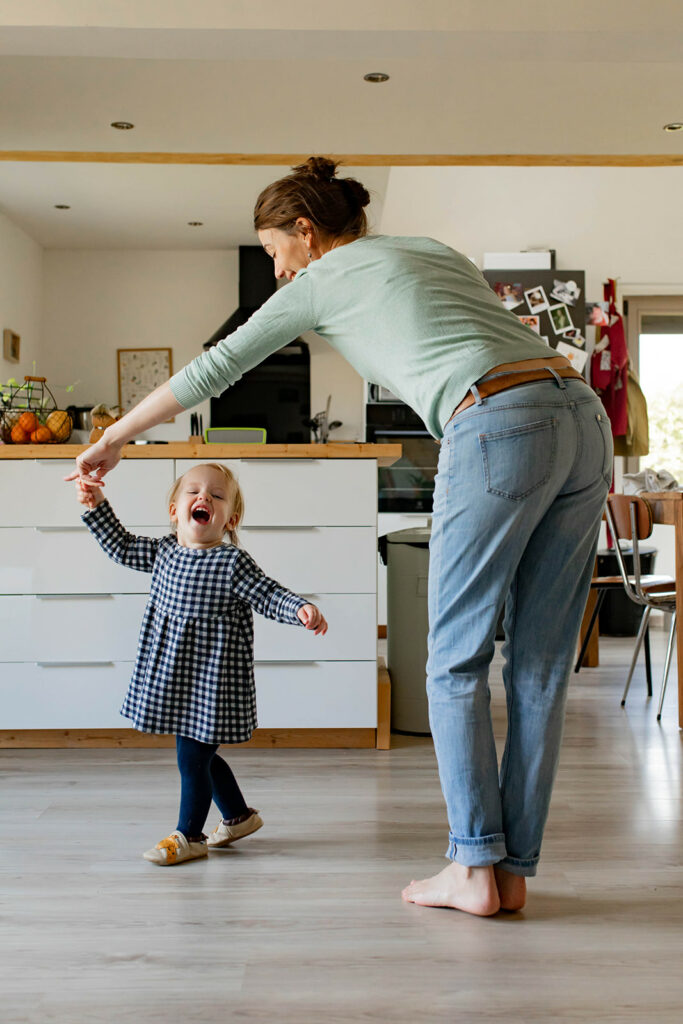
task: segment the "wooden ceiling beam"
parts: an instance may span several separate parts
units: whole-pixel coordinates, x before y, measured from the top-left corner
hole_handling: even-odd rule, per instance
[[[325,155],[347,166],[388,166],[392,167],[455,166],[603,166],[618,167],[683,166],[683,154],[332,154]],[[0,150],[0,161],[147,164],[262,166],[292,166],[306,160],[312,153],[203,153],[72,151]]]

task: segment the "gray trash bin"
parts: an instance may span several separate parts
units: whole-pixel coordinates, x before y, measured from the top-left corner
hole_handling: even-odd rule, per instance
[[[430,735],[426,689],[426,675],[428,620],[427,589],[428,584],[430,526],[408,529],[391,533],[386,536],[387,586],[387,665],[391,678],[391,727],[393,731],[424,735]]]

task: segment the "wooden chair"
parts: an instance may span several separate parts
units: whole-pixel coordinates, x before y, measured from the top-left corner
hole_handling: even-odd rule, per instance
[[[639,542],[651,536],[653,525],[652,510],[646,501],[638,496],[610,494],[607,501],[606,512],[607,521],[615,541],[615,552],[620,570],[622,584],[629,598],[644,609],[633,656],[621,703],[624,706],[641,646],[648,627],[650,613],[654,609],[670,612],[672,617],[657,715],[657,721],[661,719],[663,701],[672,658],[676,626],[676,608],[675,579],[668,577],[654,578],[640,575]],[[629,575],[619,543],[620,539],[630,541],[633,549],[633,575]]]
[[[598,627],[599,615],[606,596],[611,591],[617,591],[623,593],[624,585],[621,575],[617,576],[596,576],[592,578],[590,586],[592,591],[596,592],[597,596],[583,639],[574,670],[577,674],[583,665],[594,631]],[[649,629],[646,623],[643,639],[647,688],[647,695],[652,697],[651,659]],[[644,583],[655,584],[666,581],[668,577],[656,576],[642,577]]]

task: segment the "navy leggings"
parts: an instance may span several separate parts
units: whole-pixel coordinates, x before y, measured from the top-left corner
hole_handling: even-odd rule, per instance
[[[181,793],[179,819],[177,829],[187,837],[196,838],[201,836],[213,798],[225,820],[240,816],[248,811],[243,795],[228,764],[217,753],[219,744],[206,744],[191,738],[178,735],[176,739],[177,761],[181,777]]]

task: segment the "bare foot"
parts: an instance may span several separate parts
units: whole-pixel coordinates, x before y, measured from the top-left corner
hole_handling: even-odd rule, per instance
[[[455,908],[480,917],[494,915],[501,907],[492,867],[466,867],[456,862],[452,862],[436,875],[421,881],[414,881],[402,891],[402,899],[424,906]]]
[[[526,881],[524,877],[513,874],[507,871],[498,865],[494,865],[495,882],[499,893],[501,909],[509,911],[518,911],[524,907],[526,900]]]

